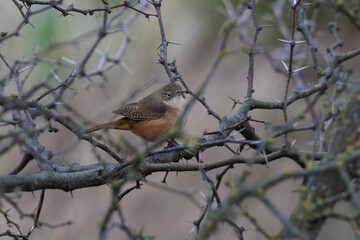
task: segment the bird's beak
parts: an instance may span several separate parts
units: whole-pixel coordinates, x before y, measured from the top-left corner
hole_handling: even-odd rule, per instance
[[[186,98],[185,97],[185,93],[188,93],[185,91],[178,91],[177,93],[183,97],[185,100]]]

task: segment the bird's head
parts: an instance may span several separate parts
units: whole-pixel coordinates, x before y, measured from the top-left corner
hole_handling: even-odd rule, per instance
[[[161,97],[165,104],[175,108],[183,108],[185,101],[184,91],[182,89],[178,84],[174,83],[170,83],[158,90],[161,96]]]

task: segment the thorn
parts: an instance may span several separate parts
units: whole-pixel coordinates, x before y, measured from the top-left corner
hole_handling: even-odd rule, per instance
[[[293,44],[291,43],[298,44],[305,43],[307,42],[303,40],[297,41],[287,40],[281,39],[277,39],[278,41],[288,44]]]
[[[205,194],[201,191],[199,193],[204,199],[205,200],[207,201],[207,198]]]
[[[33,224],[29,230],[29,233],[33,232],[34,228],[35,230],[35,225]]]
[[[291,44],[291,41],[282,39],[276,39],[279,41],[287,44]]]
[[[95,51],[100,57],[103,53],[97,48],[96,47]]]
[[[240,100],[235,99],[230,96],[227,97],[229,98],[234,102],[231,110],[233,110],[237,104],[242,104]]]
[[[307,68],[309,66],[304,66],[304,67],[291,71],[294,73],[301,71]]]
[[[277,102],[282,104],[283,102],[282,101],[275,98],[272,99]]]
[[[63,102],[54,102],[55,105],[63,105],[65,103]]]
[[[197,156],[197,159],[199,163],[202,163],[202,153],[200,150]]]
[[[105,65],[102,70],[104,71],[108,69],[113,66],[115,65],[113,63],[109,63]]]
[[[19,74],[24,71],[30,68],[32,66],[30,65],[28,66],[23,68],[19,70],[18,71]]]
[[[66,57],[62,56],[61,59],[75,66],[77,63],[74,61]]]
[[[121,27],[113,29],[107,31],[106,33],[109,34],[115,33],[121,31],[125,30],[125,28]]]
[[[282,59],[281,61],[286,70],[289,71],[289,70],[286,64]]]
[[[174,75],[174,79],[180,78],[181,76],[185,75],[185,73],[181,73],[179,74],[175,76]]]
[[[102,53],[100,56],[100,57],[97,69],[100,70],[102,69],[104,65],[107,58],[107,54],[106,53]]]
[[[50,72],[55,79],[60,83],[64,82],[63,81],[54,71],[55,70],[51,69]]]
[[[192,234],[193,233],[194,233],[196,229],[195,225],[186,236],[185,239],[189,239]]]
[[[262,150],[262,152],[264,156],[265,164],[268,169],[269,169],[268,163],[269,164],[268,158],[265,152],[265,150]]]
[[[237,139],[234,139],[235,136],[240,134],[242,132],[238,131],[235,131],[235,132],[231,134],[229,138],[236,140]],[[243,130],[243,129],[242,128],[242,130]]]
[[[193,222],[194,221],[190,220],[185,219],[185,223],[186,222],[193,224]]]
[[[272,27],[275,25],[269,24],[264,24],[266,25],[262,25],[258,26],[261,28]]]
[[[121,68],[122,67],[128,72],[133,75],[134,75],[134,71],[123,61],[121,61],[120,64]]]
[[[167,44],[179,45],[183,45],[180,43],[179,43],[168,41]]]

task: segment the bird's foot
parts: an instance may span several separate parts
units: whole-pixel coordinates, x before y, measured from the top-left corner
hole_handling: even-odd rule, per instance
[[[174,139],[169,139],[171,140],[167,140],[168,144],[165,148],[169,148],[179,145]]]

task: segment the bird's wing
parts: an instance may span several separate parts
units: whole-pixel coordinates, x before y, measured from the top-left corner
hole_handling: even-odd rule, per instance
[[[131,103],[124,106],[113,112],[114,113],[122,115],[133,120],[152,120],[161,118],[165,113],[167,109],[162,106],[160,107],[154,107],[150,104],[147,104],[141,101],[137,103]]]

